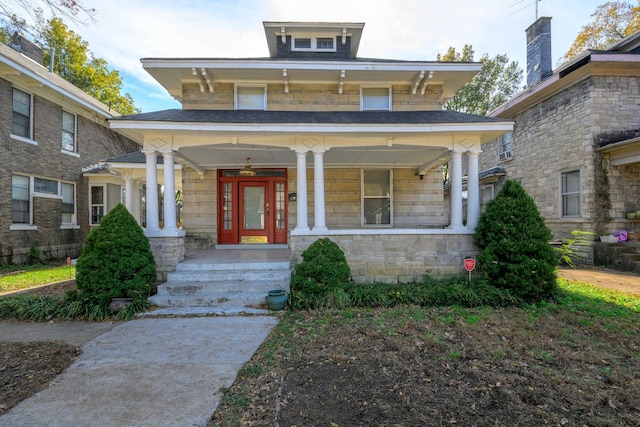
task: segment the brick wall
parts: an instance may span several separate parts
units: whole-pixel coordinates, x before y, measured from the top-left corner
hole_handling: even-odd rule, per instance
[[[82,168],[96,163],[100,160],[138,150],[139,146],[132,141],[108,129],[108,122],[93,113],[85,112],[76,116],[77,126],[77,156],[61,152],[62,107],[35,93],[33,104],[33,135],[37,145],[11,138],[12,106],[12,84],[0,78],[0,166],[0,262],[21,262],[31,246],[36,246],[53,258],[76,257],[89,231],[88,180],[82,177]],[[61,199],[33,197],[34,224],[38,230],[19,231],[11,229],[11,182],[13,173],[59,181],[74,182],[76,186],[76,197],[77,229],[61,229]],[[76,113],[81,110],[71,106],[70,111]],[[21,90],[31,93],[28,88],[15,86]]]

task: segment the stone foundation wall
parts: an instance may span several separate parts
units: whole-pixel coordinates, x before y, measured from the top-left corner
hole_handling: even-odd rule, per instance
[[[447,234],[428,234],[412,235],[402,234],[380,235],[366,235],[347,234],[343,235],[317,236],[290,236],[293,264],[302,262],[301,253],[317,240],[324,237],[328,237],[337,244],[344,252],[351,270],[352,277],[355,282],[362,283],[382,282],[387,283],[405,283],[421,280],[426,273],[433,276],[446,276],[466,273],[462,261],[468,257],[476,257],[480,250],[473,244],[473,235]]]
[[[185,237],[149,237],[149,242],[156,264],[157,277],[159,282],[163,282],[166,281],[167,273],[174,271],[177,264],[185,259]]]

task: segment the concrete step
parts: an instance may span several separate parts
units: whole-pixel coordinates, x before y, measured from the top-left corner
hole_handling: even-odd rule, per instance
[[[250,271],[278,270],[283,269],[291,269],[291,265],[290,261],[270,262],[215,262],[200,261],[196,262],[185,262],[179,263],[176,267],[176,272],[191,271],[227,271],[231,270]]]
[[[288,291],[290,280],[287,278],[279,281],[271,280],[222,281],[205,281],[188,283],[174,282],[168,282],[158,285],[158,294],[164,295],[164,294],[177,296],[180,295],[192,295],[202,293],[206,294],[224,292],[256,292],[266,295],[269,290],[278,289],[284,289]]]
[[[211,270],[207,271],[199,270],[193,270],[167,273],[167,282],[176,283],[184,283],[225,281],[247,282],[263,280],[280,281],[289,280],[291,276],[291,270],[288,268],[284,269],[252,270]]]
[[[158,294],[149,298],[150,302],[157,306],[166,307],[174,306],[179,307],[214,307],[219,308],[224,307],[233,308],[253,306],[257,306],[265,302],[267,294],[263,292],[257,292],[237,291],[233,292],[199,293],[192,295],[176,295]]]

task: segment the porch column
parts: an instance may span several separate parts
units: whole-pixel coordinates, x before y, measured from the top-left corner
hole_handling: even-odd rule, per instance
[[[314,226],[312,230],[322,232],[327,231],[325,219],[325,198],[323,160],[324,150],[314,150],[313,155],[314,153]]]
[[[462,156],[460,152],[454,150],[452,154],[452,159],[450,164],[451,168],[450,173],[451,180],[450,197],[450,229],[459,229],[463,228],[462,217]]]
[[[157,183],[157,151],[144,151],[146,158],[146,226],[145,233],[156,233],[160,231],[159,224],[158,194]]]
[[[307,188],[307,175],[306,162],[307,150],[303,151],[296,151],[297,161],[297,222],[295,230],[305,231],[309,231],[308,221]]]
[[[176,220],[176,210],[175,187],[174,160],[174,156],[172,151],[168,152],[162,152],[163,157],[164,187],[164,196],[163,200],[164,204],[164,231],[177,231]]]
[[[477,225],[480,213],[480,198],[478,166],[479,153],[475,151],[467,152],[468,168],[467,189],[468,193],[467,206],[467,228],[474,229]]]
[[[134,197],[133,193],[134,191],[132,171],[129,169],[125,169],[123,172],[123,176],[125,183],[125,206],[130,213],[135,216],[134,209]]]

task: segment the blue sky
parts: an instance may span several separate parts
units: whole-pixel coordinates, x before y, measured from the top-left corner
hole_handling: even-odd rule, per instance
[[[201,57],[219,58],[264,57],[268,55],[262,21],[341,21],[365,23],[359,53],[360,57],[412,60],[435,60],[438,53],[443,53],[451,46],[461,49],[464,44],[472,44],[478,60],[484,52],[492,56],[504,53],[524,69],[526,56],[525,29],[535,21],[535,0],[325,0],[321,2],[304,0],[149,0],[84,0],[85,6],[96,9],[95,21],[80,25],[69,24],[88,44],[95,56],[105,58],[111,67],[120,71],[124,81],[124,91],[132,95],[137,105],[144,112],[181,107],[158,83],[144,71],[139,58],[178,58]],[[591,21],[591,16],[604,0],[543,0],[538,2],[538,15],[552,17],[552,54],[555,66],[585,24]]]

